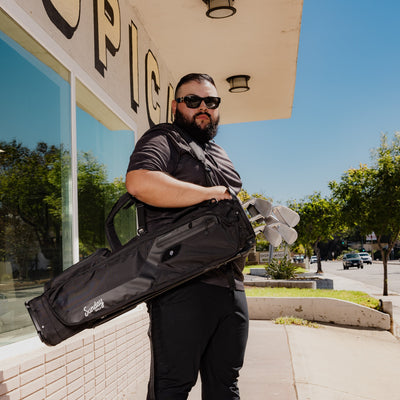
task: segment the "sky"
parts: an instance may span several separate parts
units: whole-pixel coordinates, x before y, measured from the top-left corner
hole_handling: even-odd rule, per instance
[[[250,194],[258,193],[273,199],[275,204],[285,204],[291,200],[301,200],[315,192],[329,195],[328,183],[333,180],[339,181],[343,173],[350,168],[356,168],[362,163],[371,164],[371,150],[379,147],[381,132],[392,136],[395,131],[400,131],[400,35],[398,30],[400,15],[400,0],[304,0],[299,46],[295,89],[292,114],[290,119],[227,125],[222,125],[216,138],[217,143],[224,147],[242,177],[243,186]],[[29,145],[29,138],[36,141],[40,132],[43,140],[59,142],[62,138],[53,136],[54,128],[61,124],[51,116],[64,120],[68,117],[68,106],[63,115],[58,115],[53,105],[58,103],[52,99],[68,91],[68,85],[60,82],[52,71],[21,50],[21,57],[27,58],[27,63],[11,62],[16,53],[11,51],[7,59],[10,63],[0,65],[1,86],[4,90],[0,93],[0,103],[3,114],[10,117],[2,121],[1,136],[6,132],[16,132],[27,141],[24,145]],[[108,177],[124,176],[132,144],[133,136],[121,131],[117,145],[127,153],[123,156],[109,145],[105,146],[107,151],[97,155],[106,165],[113,166]],[[45,103],[38,102],[37,106],[47,109],[47,118],[32,118],[37,114],[30,98],[26,93],[43,93],[45,86],[55,94]],[[5,79],[11,75],[6,68],[15,69],[15,65],[25,68],[28,73],[19,74],[25,79],[18,85]],[[31,113],[30,117],[22,119],[12,116],[12,99]],[[85,143],[82,139],[78,144],[80,150],[93,150],[93,137],[88,135]],[[0,36],[0,43],[5,49],[8,38]],[[77,117],[79,123],[94,123],[84,118]],[[105,132],[102,136],[104,142],[112,137]],[[2,97],[1,93],[13,93],[15,98],[11,99],[10,94]],[[14,85],[12,90],[6,90],[7,85]],[[26,128],[26,121],[30,121],[30,128]],[[117,164],[116,158],[125,161]],[[42,73],[46,79],[39,79]]]
[[[242,178],[244,188],[249,194],[258,193],[273,199],[274,204],[284,204],[291,200],[301,200],[318,191],[325,197],[330,193],[328,183],[333,180],[339,181],[346,170],[359,167],[360,163],[372,165],[371,150],[379,147],[382,132],[392,137],[393,133],[400,130],[400,36],[399,32],[400,0],[304,0],[298,56],[297,70],[292,115],[290,119],[223,125],[219,129],[216,142],[224,147]]]

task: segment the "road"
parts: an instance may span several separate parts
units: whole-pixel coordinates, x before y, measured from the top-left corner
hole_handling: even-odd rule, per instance
[[[364,269],[351,268],[345,271],[341,261],[322,261],[322,270],[327,273],[332,274],[362,282],[369,285],[378,287],[383,293],[383,264],[380,262],[374,262],[372,264],[364,264]],[[395,261],[393,262],[389,262],[388,269],[388,288],[389,292],[393,292],[400,293],[400,261]],[[316,271],[317,266],[315,263],[310,265],[310,271]]]

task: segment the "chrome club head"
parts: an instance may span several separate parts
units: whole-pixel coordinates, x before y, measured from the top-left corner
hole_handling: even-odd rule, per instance
[[[272,211],[274,215],[278,218],[278,220],[286,224],[290,227],[293,227],[297,225],[300,220],[299,214],[289,208],[284,206],[279,205],[274,207],[273,207]]]
[[[258,198],[254,198],[250,200],[243,204],[243,208],[247,209],[248,212],[251,217],[255,217],[258,213],[259,214],[264,217],[268,217],[271,213],[273,208],[272,203],[266,200]]]
[[[270,228],[275,229],[278,231],[284,241],[290,245],[294,243],[297,239],[298,235],[295,229],[294,229],[283,223],[278,222],[273,224],[269,225]]]
[[[263,233],[266,239],[273,247],[277,247],[281,244],[282,240],[282,237],[278,230],[274,227],[269,226],[265,226]]]

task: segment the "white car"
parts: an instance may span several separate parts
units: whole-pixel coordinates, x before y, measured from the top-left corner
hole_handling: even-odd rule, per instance
[[[317,256],[311,256],[310,260],[310,264],[317,263]]]
[[[359,252],[359,254],[363,262],[363,263],[368,264],[372,264],[372,259],[369,253],[367,252]]]

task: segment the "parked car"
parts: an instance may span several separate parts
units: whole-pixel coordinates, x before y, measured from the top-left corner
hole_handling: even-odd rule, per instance
[[[359,254],[357,253],[348,253],[343,256],[343,266],[345,270],[350,268],[351,267],[363,268],[363,262]]]
[[[296,263],[303,263],[304,261],[304,256],[302,255],[295,255],[293,258],[293,262]]]
[[[367,252],[359,252],[359,254],[363,262],[364,263],[368,264],[372,264],[372,260],[371,255]]]
[[[310,264],[317,263],[318,259],[317,261],[317,256],[311,256],[310,260]]]

